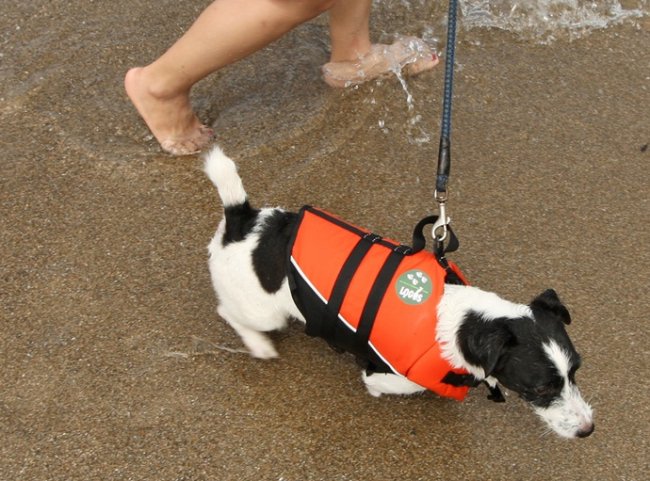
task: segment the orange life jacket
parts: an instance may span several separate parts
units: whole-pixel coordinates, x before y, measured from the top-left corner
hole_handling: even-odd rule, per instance
[[[453,385],[443,381],[450,373],[466,377],[467,371],[453,368],[442,356],[440,347],[436,341],[437,307],[443,292],[445,279],[450,273],[466,283],[458,268],[451,263],[442,267],[438,256],[424,250],[417,252],[406,246],[384,239],[321,210],[306,206],[300,212],[300,218],[290,246],[289,280],[294,301],[306,320],[306,333],[325,338],[333,347],[353,353],[366,362],[371,371],[396,373],[442,396],[463,400],[469,388],[462,385]]]

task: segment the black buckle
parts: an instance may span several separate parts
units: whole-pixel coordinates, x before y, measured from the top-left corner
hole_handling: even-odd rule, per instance
[[[393,248],[393,251],[399,254],[404,255],[410,255],[413,251],[413,250],[410,246],[402,245],[398,245]]]
[[[366,233],[363,237],[363,239],[373,244],[379,242],[382,238],[382,237],[376,234],[372,233]]]

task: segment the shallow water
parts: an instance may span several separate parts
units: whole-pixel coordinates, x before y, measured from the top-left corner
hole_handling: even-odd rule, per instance
[[[648,14],[648,0],[635,0],[624,2],[613,0],[598,1],[570,0],[467,0],[460,3],[463,16],[462,25],[469,30],[479,28],[496,28],[515,33],[523,39],[546,44],[559,38],[576,39],[600,29],[623,22],[632,22]]]
[[[633,23],[650,14],[650,0],[602,0],[598,1],[580,0],[459,0],[460,19],[459,26],[468,36],[469,40],[476,40],[480,30],[495,28],[515,34],[518,39],[535,43],[545,44],[562,39],[573,40],[619,23]],[[432,3],[431,0],[402,0],[399,4],[405,11],[416,12],[423,18],[430,12],[434,18],[444,15],[448,7],[448,3],[444,1]],[[434,32],[437,26],[431,25],[425,32],[424,38],[434,43],[440,40]],[[397,2],[381,0],[377,3],[391,4],[391,8],[396,8]]]
[[[457,44],[463,41],[480,46],[490,31],[495,29],[511,35],[511,39],[531,45],[550,45],[557,41],[573,41],[618,24],[631,24],[639,28],[639,21],[650,14],[650,0],[605,0],[596,2],[585,0],[459,0]],[[444,51],[446,40],[446,27],[448,3],[444,1],[436,2],[429,0],[403,0],[399,2],[376,0],[375,7],[384,8],[395,18],[408,17],[407,27],[419,31],[419,36],[436,52]],[[396,67],[395,72],[403,91],[408,118],[404,126],[406,137],[410,144],[426,144],[437,139],[437,133],[421,123],[422,115],[420,100],[413,95],[406,80]],[[381,42],[390,42],[399,34],[389,31],[382,31],[380,38]],[[387,134],[391,131],[386,127],[392,119],[380,119],[378,128]],[[455,71],[461,71],[464,65],[456,60]]]

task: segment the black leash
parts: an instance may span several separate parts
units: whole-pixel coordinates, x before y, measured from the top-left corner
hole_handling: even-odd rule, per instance
[[[434,196],[439,208],[439,217],[433,228],[433,236],[438,245],[438,250],[443,250],[443,244],[448,235],[450,219],[446,214],[446,202],[448,197],[447,188],[450,173],[451,151],[451,113],[453,90],[453,79],[456,33],[457,0],[449,0],[447,35],[443,105],[438,161],[438,166]]]

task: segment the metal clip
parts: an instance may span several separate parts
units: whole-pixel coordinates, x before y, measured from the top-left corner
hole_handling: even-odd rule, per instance
[[[448,226],[452,220],[446,215],[446,192],[441,195],[436,191],[435,193],[435,197],[439,207],[439,216],[436,222],[433,224],[432,231],[433,238],[440,243],[444,241],[447,237],[449,231]],[[439,234],[439,230],[443,230],[441,234]]]

